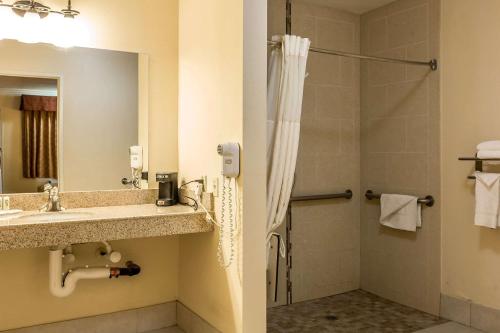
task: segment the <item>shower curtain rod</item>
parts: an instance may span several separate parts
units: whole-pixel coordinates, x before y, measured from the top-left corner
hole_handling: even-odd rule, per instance
[[[429,66],[432,71],[436,71],[438,67],[437,59],[433,59],[429,62],[408,60],[395,59],[389,58],[369,56],[361,55],[353,53],[324,49],[312,47],[310,49],[311,52],[333,55],[344,57],[347,57],[374,61],[390,63],[405,64],[423,66]],[[273,41],[267,41],[268,46],[281,47],[281,42]]]

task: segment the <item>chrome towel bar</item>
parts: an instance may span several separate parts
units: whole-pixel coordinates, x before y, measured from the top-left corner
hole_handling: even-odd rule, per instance
[[[482,172],[483,172],[484,167],[483,162],[500,162],[500,158],[479,158],[475,156],[473,157],[459,157],[458,160],[461,161],[474,161],[475,163],[475,171]],[[473,180],[477,179],[476,178],[476,177],[470,174],[467,178]]]

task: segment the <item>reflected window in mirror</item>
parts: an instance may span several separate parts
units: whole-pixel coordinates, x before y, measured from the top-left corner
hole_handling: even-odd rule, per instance
[[[41,190],[46,183],[57,184],[58,180],[57,144],[57,80],[31,77],[0,76],[0,193],[16,193],[37,192]]]

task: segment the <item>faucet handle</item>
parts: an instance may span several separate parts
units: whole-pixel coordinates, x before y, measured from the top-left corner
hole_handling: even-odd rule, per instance
[[[53,189],[53,185],[49,182],[50,183],[46,183],[43,187],[43,191],[45,192],[48,192],[52,190]]]

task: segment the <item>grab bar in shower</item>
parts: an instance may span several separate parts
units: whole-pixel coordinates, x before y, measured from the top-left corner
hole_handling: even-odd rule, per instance
[[[291,239],[292,211],[292,207],[294,202],[299,202],[316,201],[334,199],[347,199],[349,200],[353,198],[353,194],[352,190],[348,189],[343,192],[339,193],[322,194],[316,195],[303,196],[299,196],[291,197],[289,201],[287,212],[287,218],[286,235],[285,239],[286,243],[286,250],[287,254],[286,263],[286,276],[287,282],[286,286],[287,292],[287,304],[293,304],[292,299],[291,276],[291,264],[292,260],[291,255],[291,250],[292,246]],[[276,279],[275,286],[275,302],[278,298],[277,296],[278,288],[278,284],[279,278],[278,273],[276,273],[275,279]],[[278,258],[276,268],[276,272],[278,272],[279,268],[279,260]],[[279,237],[277,241],[280,241]]]
[[[435,199],[430,195],[429,195],[424,198],[419,198],[417,202],[425,205],[429,207],[431,207],[434,205],[435,201]],[[376,199],[380,199],[382,194],[377,194],[372,191],[373,190],[368,190],[365,195],[365,197],[369,200]]]
[[[353,192],[349,189],[344,192],[340,193],[326,194],[319,195],[303,196],[290,197],[290,202],[312,201],[319,200],[323,200],[340,198],[351,199],[353,196]]]

